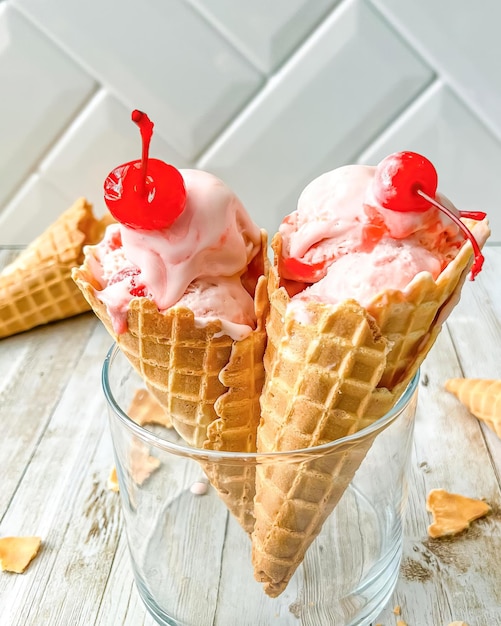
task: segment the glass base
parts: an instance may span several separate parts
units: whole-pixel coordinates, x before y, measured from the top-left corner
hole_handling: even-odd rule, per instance
[[[174,570],[160,565],[156,572],[132,562],[139,594],[149,613],[161,626],[226,626],[233,623],[243,626],[268,626],[275,623],[285,626],[295,626],[299,623],[311,626],[370,626],[389,602],[397,582],[402,554],[402,533],[400,521],[390,514],[383,519],[360,490],[351,485],[307,553],[285,592],[277,598],[269,598],[253,577],[250,555],[250,541],[233,517],[227,514],[226,527],[220,548],[220,560],[217,564],[200,549],[199,563],[192,563],[191,575],[178,577]],[[143,563],[161,563],[160,548],[174,539],[175,533],[167,520],[184,508],[183,499],[191,499],[194,494],[181,494],[167,505],[148,541]],[[350,573],[352,581],[354,569],[359,572],[359,584],[343,593],[340,589]],[[339,533],[346,535],[346,545],[356,545],[356,551],[348,558],[338,539]],[[361,540],[360,527],[374,529]],[[207,505],[210,495],[202,497],[201,502]],[[206,583],[211,578],[212,586]]]
[[[103,366],[103,385],[109,404],[110,425],[130,556],[139,594],[151,615],[160,624],[168,626],[269,626],[275,624],[287,626],[369,626],[387,605],[397,582],[402,550],[402,520],[407,496],[407,475],[416,407],[418,374],[393,410],[365,430],[314,449],[264,455],[197,450],[184,446],[174,428],[141,428],[121,407],[131,406],[141,382],[121,353],[114,349]],[[254,577],[249,531],[252,503],[262,529],[254,545],[269,544],[262,568],[279,585],[292,577],[278,597],[270,598]],[[298,555],[299,566],[292,562],[293,555]]]

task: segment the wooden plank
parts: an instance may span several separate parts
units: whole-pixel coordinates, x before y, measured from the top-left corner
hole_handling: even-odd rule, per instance
[[[112,563],[109,577],[106,583],[98,613],[96,617],[95,626],[107,626],[115,623],[124,626],[155,626],[156,622],[147,612],[139,595],[133,575],[125,532],[122,531]]]
[[[2,436],[0,440],[0,457],[3,468],[0,495],[0,516],[1,520],[22,476],[42,437],[73,369],[97,323],[92,314],[85,314],[75,318],[52,324],[0,340],[0,420],[2,427]],[[0,268],[17,255],[18,250],[1,250],[0,255]]]
[[[463,620],[471,626],[491,626],[501,619],[501,575],[499,567],[501,556],[501,493],[499,479],[491,462],[490,454],[478,422],[457,409],[454,398],[443,391],[443,380],[457,374],[459,367],[455,348],[448,333],[444,331],[422,369],[423,382],[427,385],[421,384],[409,489],[409,508],[407,518],[403,564],[397,589],[388,607],[378,620],[382,623],[394,621],[393,606],[402,606],[402,618],[412,626],[427,626],[433,624],[447,624],[455,620]],[[430,490],[439,487],[471,497],[485,498],[493,507],[494,513],[486,519],[477,521],[470,530],[450,540],[432,540],[427,535],[427,527],[431,519],[425,508],[425,498]]]
[[[460,377],[501,379],[501,288],[500,283],[501,261],[501,246],[491,247],[486,250],[484,269],[474,283],[466,284],[460,302],[454,311],[447,325],[459,361],[460,369],[447,377]],[[498,477],[501,477],[501,440],[483,423],[481,427],[490,455],[490,462],[496,469]],[[457,400],[453,405],[453,409],[468,419],[473,419]]]
[[[2,485],[0,492],[0,520],[4,514],[10,500],[14,495],[28,463],[35,453],[71,375],[79,360],[89,337],[97,323],[89,314],[78,317],[12,337],[0,340],[0,418],[2,426],[2,436],[0,440],[0,458],[3,464]]]
[[[106,489],[105,482],[112,462],[110,441],[108,437],[104,398],[100,390],[100,367],[111,340],[101,324],[95,326],[84,352],[76,358],[72,356],[66,364],[71,368],[69,378],[59,370],[55,376],[56,381],[66,380],[59,401],[27,466],[2,522],[1,534],[38,534],[44,541],[43,549],[24,576],[0,576],[0,595],[2,599],[2,616],[8,624],[38,625],[47,623],[51,626],[94,623],[120,533],[119,506],[116,494]],[[72,354],[69,337],[65,353]],[[52,330],[57,336],[60,331]]]
[[[61,395],[72,367],[82,351],[95,324],[91,316],[83,315],[77,318],[37,329],[18,335],[0,340],[0,418],[2,426],[2,436],[0,440],[0,458],[4,467],[0,495],[0,521],[25,471],[27,463],[34,453]],[[0,269],[6,265],[17,256],[19,249],[0,250]],[[67,350],[68,345],[73,346],[71,351]]]
[[[112,458],[100,381],[100,366],[111,341],[92,313],[0,341],[0,460],[4,469],[0,501],[0,534],[41,534],[45,542],[42,551],[23,576],[0,574],[1,620],[10,626],[43,624],[84,626],[118,623],[128,626],[152,626],[155,622],[144,609],[133,580],[117,495],[105,489]],[[485,268],[474,284],[466,283],[461,300],[422,369],[424,383],[421,387],[412,464],[403,566],[396,592],[378,621],[387,626],[396,622],[393,606],[402,606],[402,618],[411,626],[445,626],[454,620],[463,620],[470,626],[490,626],[501,621],[501,532],[501,506],[500,483],[501,442],[459,405],[455,398],[443,391],[443,381],[455,376],[501,377],[501,291],[499,287],[501,247],[487,247]],[[425,531],[431,519],[425,508],[426,493],[435,486],[477,497],[485,497],[494,507],[494,515],[475,523],[469,531],[450,541],[429,540]],[[241,540],[239,527],[229,524],[223,555],[220,595],[231,593],[233,545]],[[244,625],[243,616],[256,600],[250,590],[248,597],[220,606],[213,623],[226,626],[233,613]],[[254,626],[271,623],[270,613],[265,612]],[[1,251],[0,264],[13,257],[16,251]],[[283,620],[293,615],[288,608]]]
[[[199,496],[192,493],[190,487],[204,476],[200,465],[195,461],[153,449],[151,453],[160,460],[160,468],[149,478],[149,488],[153,494],[165,494],[164,502],[144,509],[148,517],[142,516],[139,510],[134,515],[134,526],[129,527],[129,537],[134,537],[137,572],[149,572],[147,583],[150,591],[160,604],[181,622],[189,606],[190,625],[197,626],[212,622],[217,607],[219,572],[228,512],[214,490],[210,489],[208,495]],[[130,569],[131,565],[127,558],[125,562],[115,559],[99,614],[99,622],[105,624],[114,619],[121,624],[136,624],[136,610],[131,617],[130,608],[127,604],[116,605],[114,598],[124,593],[124,579],[128,594],[128,576],[124,576],[123,567]],[[160,564],[153,572],[156,559]],[[135,497],[141,497],[139,489]],[[146,500],[151,501],[148,494]]]
[[[10,247],[4,247],[0,248],[0,272],[11,262],[12,262],[22,249],[21,247],[15,246]]]

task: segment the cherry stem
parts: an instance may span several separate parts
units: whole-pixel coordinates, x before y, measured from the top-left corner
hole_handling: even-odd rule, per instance
[[[460,211],[459,213],[461,218],[462,217],[479,221],[483,220],[486,216],[487,215],[485,212],[477,211]]]
[[[418,188],[415,192],[424,198],[431,204],[443,212],[454,222],[459,226],[471,243],[474,251],[474,262],[471,268],[470,280],[474,280],[475,278],[481,270],[484,262],[484,258],[480,250],[480,248],[474,236],[465,224],[454,213],[434,199]],[[470,212],[463,212],[460,214],[464,217],[468,217],[466,214]],[[472,212],[480,215],[481,215],[481,212]]]
[[[149,153],[149,147],[153,131],[153,127],[154,125],[146,114],[138,110],[133,110],[131,117],[133,122],[139,127],[142,141],[141,175],[141,187],[139,191],[142,195],[146,195],[146,188],[147,168]]]

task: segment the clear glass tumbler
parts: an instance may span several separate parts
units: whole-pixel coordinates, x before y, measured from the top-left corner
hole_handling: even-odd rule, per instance
[[[267,626],[271,624],[321,626],[368,626],[387,604],[397,582],[402,550],[402,528],[407,492],[406,484],[417,399],[418,374],[413,380],[393,410],[371,426],[356,434],[327,445],[288,453],[257,454],[223,453],[194,449],[184,444],[172,428],[139,426],[127,413],[132,397],[144,384],[117,347],[111,347],[103,366],[103,386],[109,409],[110,425],[131,562],[139,592],[148,610],[159,624],[175,626]],[[285,590],[274,599],[265,594],[261,583],[254,579],[251,555],[251,541],[243,520],[252,514],[252,497],[246,498],[246,510],[235,510],[234,488],[252,495],[256,478],[276,471],[293,476],[306,468],[331,472],[342,495],[311,544]]]

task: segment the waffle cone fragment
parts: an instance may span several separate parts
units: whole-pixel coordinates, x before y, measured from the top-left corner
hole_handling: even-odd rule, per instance
[[[445,320],[459,299],[462,286],[473,261],[471,244],[467,241],[455,258],[435,281],[425,273],[418,275],[404,292],[389,291],[378,296],[366,310],[353,300],[334,305],[310,302],[305,316],[298,322],[287,308],[290,298],[278,274],[278,259],[281,254],[281,236],[276,234],[272,243],[275,254],[275,265],[269,273],[270,314],[267,322],[268,342],[264,359],[266,378],[261,399],[262,417],[258,428],[257,449],[261,453],[311,448],[355,433],[372,424],[393,407],[419,368],[435,341]],[[371,445],[376,432],[344,447],[339,453],[323,453],[293,468],[278,464],[258,466],[256,478],[255,527],[252,536],[252,556],[256,581],[264,582],[264,591],[273,598],[283,592],[310,545],[348,486]],[[480,223],[468,222],[481,246],[490,234],[486,220]]]
[[[262,255],[256,259],[252,274],[260,277],[254,280],[255,292],[254,297],[257,327],[249,336],[240,341],[234,341],[227,335],[221,334],[222,326],[221,321],[213,321],[202,327],[196,326],[193,312],[187,308],[173,307],[161,313],[153,301],[140,297],[131,300],[127,317],[128,331],[118,335],[114,332],[106,307],[97,297],[99,287],[87,263],[73,271],[73,277],[92,308],[122,351],[145,382],[148,389],[162,406],[179,435],[190,445],[196,448],[214,450],[235,450],[253,452],[256,448],[256,432],[259,419],[259,399],[264,378],[263,357],[266,341],[264,322],[267,311],[267,282],[266,235],[262,233]],[[245,529],[249,532],[253,527],[252,504],[254,493],[254,477],[245,466],[229,466],[227,471],[219,471],[216,465],[206,462],[204,467],[212,484]]]
[[[70,276],[72,268],[81,264],[83,260],[83,246],[95,243],[102,237],[105,227],[111,220],[107,217],[98,220],[94,217],[91,206],[85,199],[80,198],[37,238],[8,266],[0,273],[0,338],[16,334],[46,323],[66,318],[89,310],[89,306]]]
[[[475,417],[484,422],[501,438],[501,380],[478,379],[462,378],[457,378],[446,381],[445,386],[446,390],[454,394],[468,409]]]

